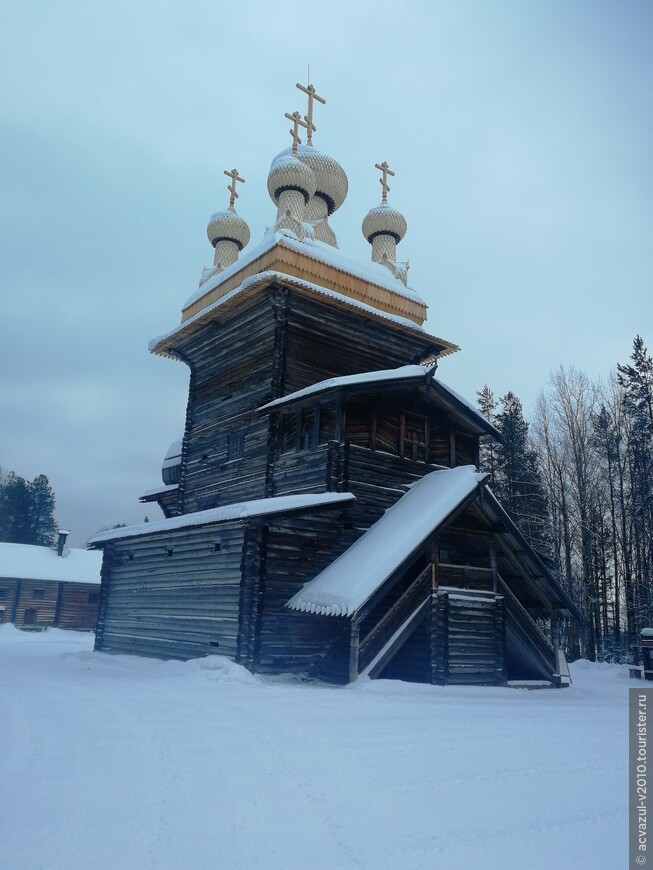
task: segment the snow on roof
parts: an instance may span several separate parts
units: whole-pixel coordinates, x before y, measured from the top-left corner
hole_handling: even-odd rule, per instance
[[[182,437],[172,442],[168,449],[164,458],[164,462],[174,459],[180,459],[182,450],[183,435]]]
[[[290,599],[287,605],[290,609],[326,615],[347,616],[354,614],[423,541],[448,517],[451,512],[487,478],[486,474],[476,472],[475,466],[461,466],[453,469],[440,470],[430,473],[412,485],[408,492],[338,558]]]
[[[81,549],[65,548],[61,557],[57,555],[57,551],[48,547],[9,543],[0,543],[0,578],[72,582],[99,584],[102,559],[102,554]]]
[[[342,254],[338,249],[318,240],[307,237],[301,242],[291,231],[269,229],[264,235],[261,242],[250,249],[231,265],[206,282],[185,301],[183,309],[187,308],[276,245],[281,245],[301,253],[313,259],[382,287],[411,300],[423,302],[420,296],[410,288],[408,288],[383,265],[370,261],[364,264],[353,261]]]
[[[261,407],[259,411],[268,410],[297,400],[304,397],[341,387],[380,383],[387,381],[392,381],[407,378],[424,378],[434,366],[407,365],[393,369],[374,371],[339,377],[329,378],[275,400]]]
[[[174,467],[181,463],[182,443],[184,438],[181,438],[174,441],[170,446],[167,451],[162,464],[162,470]]]
[[[327,379],[274,400],[259,408],[259,412],[267,411],[296,401],[305,397],[343,387],[365,385],[405,379],[424,379],[434,366],[408,365],[392,369],[374,371]],[[433,384],[446,396],[452,398],[471,414],[486,431],[491,431],[497,438],[500,434],[483,415],[478,408],[462,397],[433,374],[432,379]]]
[[[158,495],[161,495],[165,493],[175,491],[179,488],[179,484],[177,483],[173,484],[167,484],[169,485],[162,484],[156,487],[150,489],[144,492],[140,497],[142,499],[147,498]]]
[[[321,493],[311,494],[289,495],[241,502],[146,523],[109,530],[99,533],[89,540],[89,545],[96,545],[123,538],[137,537],[142,535],[169,531],[187,527],[204,525],[277,513],[283,513],[320,507],[338,506],[355,500],[355,496],[350,493]]]
[[[345,295],[305,280],[274,270],[269,270],[247,277],[242,283],[208,306],[182,322],[179,326],[168,333],[152,339],[148,346],[150,351],[155,351],[160,344],[174,338],[196,322],[202,320],[223,305],[256,284],[278,281],[300,288],[309,290],[316,293],[339,301],[349,306],[372,314],[382,319],[390,321],[420,333],[424,333],[423,328],[412,320],[389,313]],[[436,341],[440,342],[447,348],[446,353],[457,351],[458,347],[444,340],[433,336]]]

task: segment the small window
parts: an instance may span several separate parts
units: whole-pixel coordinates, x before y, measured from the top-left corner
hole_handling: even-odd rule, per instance
[[[99,599],[99,593],[97,592],[89,592],[88,595],[88,602],[89,604],[93,604],[98,603]]]
[[[168,548],[166,553],[167,557],[173,557],[174,555],[174,549],[172,548],[169,549]]]
[[[7,589],[3,588],[0,588],[0,599],[3,599],[7,598]]]
[[[222,548],[222,546],[220,542],[215,542],[213,545],[213,552],[220,552]]]
[[[39,589],[35,588],[34,590],[33,588],[33,598],[36,599],[44,599],[44,589]]]
[[[230,433],[227,437],[227,452],[228,460],[233,460],[242,458],[244,450],[244,436],[243,432],[239,432],[235,433]]]
[[[424,421],[406,415],[403,451],[405,457],[418,461],[426,461],[426,434]]]

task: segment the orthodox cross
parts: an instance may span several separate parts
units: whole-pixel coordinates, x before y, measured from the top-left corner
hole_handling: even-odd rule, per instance
[[[307,115],[303,116],[306,123],[307,133],[307,145],[312,146],[312,133],[316,131],[316,127],[313,123],[313,101],[316,100],[322,104],[326,104],[326,100],[317,94],[313,85],[311,84],[304,86],[297,82],[296,86],[299,90],[306,94],[308,98],[308,104]]]
[[[236,183],[239,182],[245,183],[245,179],[241,178],[238,173],[238,170],[234,168],[230,171],[224,171],[224,174],[232,179],[231,184],[227,186],[230,193],[230,201],[229,208],[232,209],[234,208],[235,199],[239,197],[236,191]]]
[[[291,114],[285,112],[285,117],[292,121],[293,121],[293,127],[290,131],[290,133],[293,138],[292,153],[295,157],[297,153],[297,146],[302,143],[298,133],[298,127],[301,126],[309,130],[307,123],[302,120],[299,112],[296,111]]]
[[[387,203],[387,193],[389,192],[390,188],[387,182],[387,176],[394,176],[395,172],[389,169],[389,164],[385,161],[380,164],[375,164],[375,167],[383,173],[383,177],[379,180],[382,186],[382,203]]]

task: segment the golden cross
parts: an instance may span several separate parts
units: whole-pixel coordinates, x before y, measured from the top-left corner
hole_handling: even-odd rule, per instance
[[[227,186],[230,193],[230,201],[229,208],[232,209],[234,208],[235,199],[239,197],[236,191],[236,183],[239,182],[245,183],[245,179],[241,178],[238,173],[238,170],[234,168],[230,171],[224,171],[224,174],[232,179],[231,184]]]
[[[307,133],[307,145],[312,146],[312,133],[316,131],[316,127],[313,123],[313,101],[316,100],[322,104],[326,104],[326,100],[317,94],[314,86],[309,83],[306,87],[297,82],[296,86],[299,90],[306,94],[308,98],[308,104],[307,115],[303,116],[306,123]]]
[[[293,138],[292,153],[296,157],[298,144],[302,144],[298,134],[298,127],[301,126],[308,129],[308,125],[302,120],[299,112],[296,111],[291,114],[285,112],[285,117],[292,121],[293,121],[293,127],[290,131],[290,133]]]
[[[389,192],[390,188],[387,182],[387,176],[394,176],[395,172],[389,169],[389,164],[385,161],[380,164],[375,164],[375,167],[383,173],[383,177],[379,180],[382,186],[382,203],[387,203],[387,193]]]

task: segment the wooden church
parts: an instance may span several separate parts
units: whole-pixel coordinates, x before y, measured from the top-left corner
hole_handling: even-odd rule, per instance
[[[439,379],[439,360],[459,348],[425,330],[426,304],[407,284],[407,266],[397,261],[397,246],[406,232],[406,219],[387,203],[389,166],[379,163],[383,200],[364,217],[362,230],[371,247],[371,262],[355,264],[340,253],[328,218],[344,203],[349,181],[338,162],[312,145],[315,88],[297,85],[308,96],[308,114],[290,113],[292,146],[272,160],[267,188],[277,210],[276,222],[257,247],[248,248],[250,229],[235,210],[237,170],[225,174],[231,178],[229,208],[211,216],[207,235],[215,250],[213,267],[203,273],[199,290],[185,304],[180,325],[149,345],[152,352],[189,366],[190,386],[183,438],[171,446],[163,465],[163,484],[141,497],[159,504],[166,519],[100,533],[89,544],[104,551],[96,650],[183,659],[220,653],[260,673],[291,673],[344,684],[362,675],[444,684],[502,684],[529,681],[558,686],[568,684],[568,669],[557,639],[557,619],[580,614],[487,487],[489,476],[477,471],[480,436],[499,437],[489,421]],[[306,130],[306,144],[299,143],[298,128]]]

